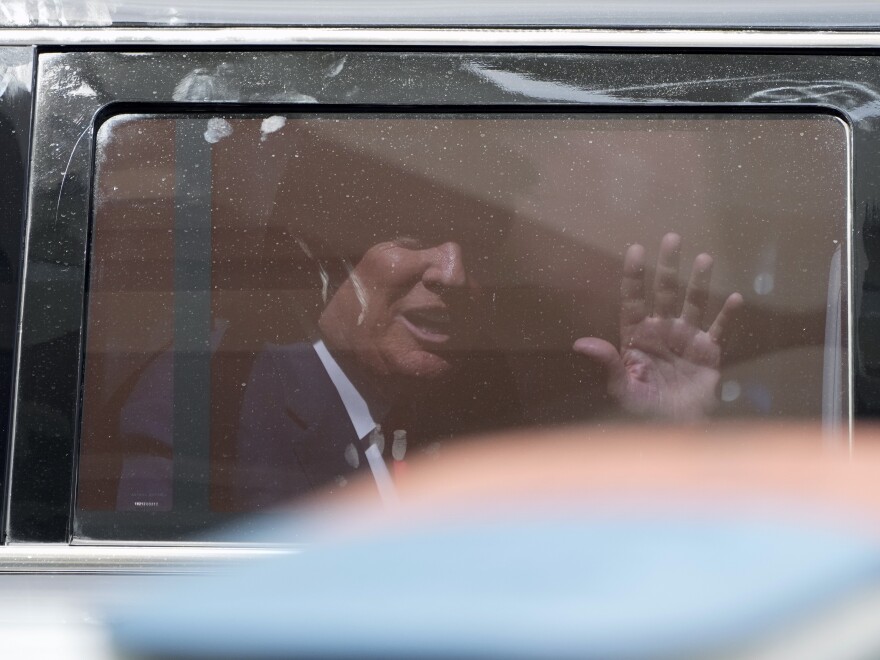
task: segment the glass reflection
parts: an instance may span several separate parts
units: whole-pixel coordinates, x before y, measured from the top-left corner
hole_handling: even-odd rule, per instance
[[[325,487],[341,489],[358,470],[373,476],[379,494],[393,499],[394,478],[414,456],[436,454],[450,438],[486,431],[587,420],[600,424],[622,419],[697,423],[723,417],[812,417],[842,415],[848,406],[845,273],[840,251],[846,240],[846,134],[839,120],[821,115],[363,114],[359,115],[115,116],[99,129],[78,510],[253,511]]]

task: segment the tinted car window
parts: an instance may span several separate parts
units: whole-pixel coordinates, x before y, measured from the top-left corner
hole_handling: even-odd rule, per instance
[[[848,139],[845,124],[831,115],[731,113],[560,113],[404,113],[120,114],[104,122],[97,135],[77,514],[77,533],[88,539],[127,533],[169,538],[186,515],[202,521],[265,508],[322,488],[343,489],[357,471],[372,473],[379,489],[411,457],[441,452],[448,439],[467,433],[588,421],[597,425],[658,415],[625,403],[610,384],[604,346],[641,349],[644,337],[621,332],[621,315],[637,296],[626,286],[627,268],[642,263],[646,319],[688,317],[687,285],[694,264],[715,263],[704,275],[694,333],[716,333],[721,376],[704,387],[710,395],[697,418],[823,418],[832,425],[848,418]],[[667,289],[656,289],[655,266],[662,270],[681,262]],[[744,301],[726,312],[732,294]]]

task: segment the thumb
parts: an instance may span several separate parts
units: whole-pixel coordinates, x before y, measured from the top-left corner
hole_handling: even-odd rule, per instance
[[[618,350],[609,342],[595,337],[584,337],[576,340],[573,345],[573,350],[602,365],[605,369],[607,374],[609,390],[626,382],[626,370]]]

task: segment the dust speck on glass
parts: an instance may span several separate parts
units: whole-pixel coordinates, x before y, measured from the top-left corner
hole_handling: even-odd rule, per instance
[[[317,113],[277,114],[118,115],[98,128],[77,512],[254,511],[325,488],[344,488],[354,473],[372,474],[381,491],[408,460],[439,454],[450,437],[500,429],[621,420],[763,418],[848,419],[847,134],[842,121],[823,114],[625,113]],[[518,80],[487,70],[495,83],[515,90]],[[663,389],[668,374],[685,375],[683,387]],[[546,90],[561,100],[565,89]]]

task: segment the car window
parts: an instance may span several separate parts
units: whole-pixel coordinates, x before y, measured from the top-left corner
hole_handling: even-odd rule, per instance
[[[76,526],[80,538],[174,537],[182,520],[221,521],[231,514],[259,511],[321,489],[342,490],[358,472],[373,477],[379,496],[387,496],[408,460],[440,454],[450,439],[464,434],[585,422],[601,427],[624,420],[814,419],[835,428],[849,416],[848,129],[832,114],[733,112],[580,112],[557,111],[120,113],[98,127],[95,148]],[[685,362],[681,386],[657,392],[657,354]]]

